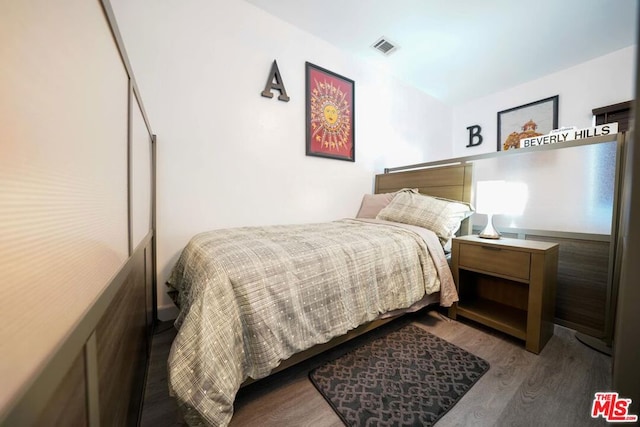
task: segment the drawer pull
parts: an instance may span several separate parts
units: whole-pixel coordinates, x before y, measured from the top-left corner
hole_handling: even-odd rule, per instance
[[[498,247],[492,246],[481,246],[483,249],[495,251],[500,251],[503,249]]]

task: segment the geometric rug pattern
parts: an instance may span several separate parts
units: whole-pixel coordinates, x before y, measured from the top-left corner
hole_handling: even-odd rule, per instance
[[[346,425],[355,427],[366,426],[431,426],[456,404],[472,386],[489,368],[488,362],[414,325],[409,324],[361,346],[312,370],[308,375],[311,381]]]

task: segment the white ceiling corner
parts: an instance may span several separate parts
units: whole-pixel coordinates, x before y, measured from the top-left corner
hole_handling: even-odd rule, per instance
[[[386,68],[393,75],[442,101],[452,105],[497,92],[635,44],[636,36],[637,0],[538,0],[534,2],[507,0],[396,0],[392,2],[352,0],[245,0],[267,12],[348,52]],[[371,47],[383,35],[402,47],[389,55],[383,55]]]

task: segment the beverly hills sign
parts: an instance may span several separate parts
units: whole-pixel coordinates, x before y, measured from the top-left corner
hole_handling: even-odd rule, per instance
[[[598,136],[604,136],[618,133],[618,123],[611,123],[588,128],[580,129],[570,128],[568,129],[564,128],[553,131],[547,135],[533,137],[520,140],[520,148],[545,145],[564,142]]]

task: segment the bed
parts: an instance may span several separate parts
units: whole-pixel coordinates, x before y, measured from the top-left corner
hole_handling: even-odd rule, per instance
[[[175,397],[188,423],[194,425],[227,425],[233,414],[233,402],[240,387],[249,381],[262,378],[381,324],[396,316],[436,303],[448,308],[458,298],[448,265],[445,250],[452,236],[473,212],[469,204],[470,166],[457,165],[424,170],[376,176],[376,195],[364,195],[357,217],[316,224],[245,227],[204,232],[194,236],[184,249],[168,280],[172,296],[180,309],[176,324],[178,331],[168,360],[170,393]]]

